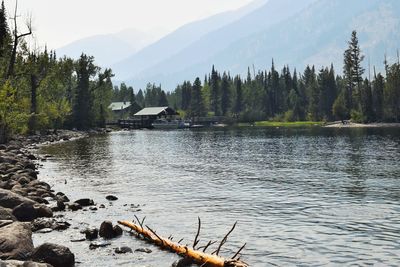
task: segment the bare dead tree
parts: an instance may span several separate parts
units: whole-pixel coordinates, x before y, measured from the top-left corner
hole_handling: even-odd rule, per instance
[[[28,31],[24,33],[19,33],[17,20],[19,16],[17,15],[18,9],[18,0],[16,0],[14,15],[15,16],[10,19],[12,19],[14,23],[13,38],[13,44],[12,51],[10,59],[6,76],[6,79],[10,78],[13,75],[14,71],[14,67],[16,59],[18,45],[23,38],[32,34],[32,21],[30,17],[27,21],[26,24]]]

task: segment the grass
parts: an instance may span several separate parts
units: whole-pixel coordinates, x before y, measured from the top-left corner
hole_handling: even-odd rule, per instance
[[[259,122],[255,122],[253,125],[257,127],[306,127],[321,126],[325,123],[321,122],[304,121],[288,122],[283,122],[265,121],[257,121]],[[239,123],[238,126],[248,126],[251,124],[247,123]]]

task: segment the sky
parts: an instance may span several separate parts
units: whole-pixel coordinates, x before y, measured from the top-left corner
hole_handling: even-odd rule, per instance
[[[68,44],[78,39],[98,34],[115,33],[125,29],[132,28],[146,32],[150,31],[161,35],[172,31],[180,26],[192,21],[207,17],[224,11],[236,9],[251,2],[253,0],[18,0],[19,20],[23,23],[27,16],[31,16],[36,40],[42,46],[45,42],[50,49],[55,49]],[[9,15],[13,14],[15,4],[15,0],[5,0],[6,8]]]

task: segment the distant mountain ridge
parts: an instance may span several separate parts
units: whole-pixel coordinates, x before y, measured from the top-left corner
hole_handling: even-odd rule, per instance
[[[361,48],[366,57],[365,64],[370,61],[371,66],[375,65],[382,68],[385,51],[390,56],[395,54],[400,42],[400,1],[394,0],[354,0],[350,1],[342,0],[271,0],[246,15],[202,36],[196,41],[175,53],[168,53],[168,57],[157,63],[132,72],[131,78],[124,78],[129,84],[133,84],[135,88],[143,88],[147,82],[161,83],[166,90],[173,90],[177,84],[186,79],[192,80],[197,76],[202,77],[215,65],[217,69],[229,71],[233,74],[242,74],[246,72],[248,66],[254,65],[256,69],[269,68],[273,57],[278,67],[289,64],[291,68],[303,69],[307,64],[314,65],[318,68],[334,63],[336,71],[341,72],[342,64],[342,55],[349,39],[352,30],[358,30]]]
[[[128,56],[136,52],[142,48],[157,40],[155,36],[133,29],[127,29],[114,34],[108,34],[96,35],[77,40],[63,47],[56,49],[57,54],[60,56],[66,55],[75,59],[79,57],[82,52],[94,56],[97,64],[104,67],[109,67],[115,63],[122,60]]]

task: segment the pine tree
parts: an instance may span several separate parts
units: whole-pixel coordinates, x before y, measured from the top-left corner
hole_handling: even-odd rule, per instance
[[[159,95],[158,106],[162,107],[166,107],[169,106],[169,105],[166,94],[162,89]]]
[[[0,11],[0,58],[4,56],[5,52],[10,49],[10,44],[11,38],[7,21],[7,17],[4,1],[2,1]]]
[[[221,107],[222,115],[224,116],[227,114],[228,110],[230,107],[230,88],[229,79],[226,73],[224,73],[222,78],[221,89]]]
[[[364,58],[361,54],[361,50],[359,46],[359,43],[356,31],[352,31],[351,39],[348,43],[349,47],[344,54],[344,78],[346,81],[347,91],[345,95],[347,104],[347,108],[350,110],[354,109],[361,112],[361,94],[363,78],[362,77],[365,71],[361,64]]]
[[[191,102],[190,113],[192,117],[200,117],[205,115],[205,110],[204,103],[202,95],[202,88],[200,78],[197,77],[193,84],[192,89],[192,98]]]
[[[380,72],[377,76],[376,74],[373,83],[372,97],[373,105],[374,119],[377,121],[382,121],[384,117],[383,116],[383,93],[385,85],[384,79]]]
[[[240,114],[243,110],[243,98],[242,85],[242,81],[239,75],[235,79],[235,86],[236,94],[234,110],[236,117],[239,117]]]
[[[210,102],[211,100],[211,104],[212,112],[213,110],[215,116],[219,116],[220,114],[220,95],[219,80],[219,76],[213,65],[212,69],[211,76],[210,84],[211,83],[211,96]]]

